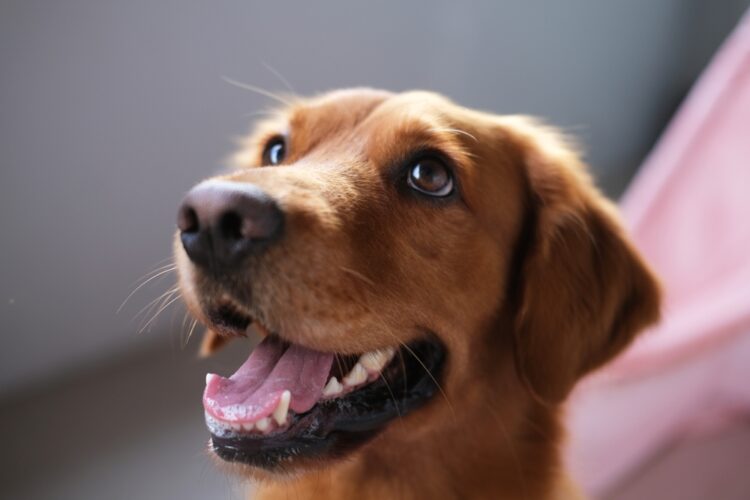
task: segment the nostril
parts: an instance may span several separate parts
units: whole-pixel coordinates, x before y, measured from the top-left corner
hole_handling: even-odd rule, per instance
[[[227,212],[221,216],[218,226],[219,231],[222,237],[228,240],[238,240],[243,239],[242,229],[243,225],[243,218],[238,214],[234,212]]]
[[[274,199],[255,185],[213,180],[199,184],[188,192],[178,210],[177,221],[181,243],[191,261],[203,267],[216,270],[225,269],[240,263],[245,257],[262,252],[282,233],[284,215]]]
[[[178,228],[181,232],[188,233],[192,233],[197,232],[200,228],[199,220],[196,211],[191,207],[186,205],[179,209],[177,223]]]

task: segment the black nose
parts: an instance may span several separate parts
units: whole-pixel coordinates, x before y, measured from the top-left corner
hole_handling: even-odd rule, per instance
[[[177,220],[183,246],[191,261],[200,266],[220,271],[237,265],[248,255],[261,252],[277,239],[282,234],[284,214],[273,199],[256,185],[236,182],[212,180],[201,183],[193,188],[186,196],[179,209]]]

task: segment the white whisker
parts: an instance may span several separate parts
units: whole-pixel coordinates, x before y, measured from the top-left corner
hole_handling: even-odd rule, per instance
[[[268,63],[264,61],[261,61],[261,64],[282,82],[283,85],[288,89],[291,94],[296,94],[296,92],[292,86],[286,78],[278,71]]]
[[[473,135],[463,130],[455,128],[449,127],[433,127],[431,130],[435,132],[444,132],[451,133],[459,135],[463,135],[473,140],[478,143],[478,139]]]
[[[198,322],[197,319],[193,319],[192,322],[191,326],[188,332],[185,344],[186,345],[188,344],[194,331],[196,327]]]
[[[274,93],[258,87],[248,84],[243,83],[225,76],[222,76],[222,79],[226,82],[239,88],[251,91],[277,101],[288,106],[292,106],[293,102],[278,95]]]
[[[119,314],[130,298],[139,290],[150,282],[166,274],[175,270],[176,266],[172,264],[163,269],[156,274],[150,277],[137,286],[125,299],[120,306],[116,309],[116,314]]]
[[[165,297],[170,298],[173,294],[178,292],[179,288],[176,286],[166,291],[154,299],[145,306],[137,313],[133,317],[134,320],[141,316],[141,315],[148,316],[153,309],[156,304],[163,299],[165,299]]]
[[[425,364],[408,345],[403,342],[399,342],[412,356],[422,367],[435,384],[453,413],[454,418],[456,418],[455,410],[452,404],[448,398],[444,390],[432,373]]]
[[[139,329],[138,334],[143,333],[148,326],[165,310],[172,304],[181,298],[179,295],[174,297],[165,304],[159,308],[159,310],[154,314],[150,320]]]
[[[355,270],[343,266],[339,266],[341,270],[349,274],[358,278],[369,285],[375,287],[375,283],[371,280],[359,272]]]

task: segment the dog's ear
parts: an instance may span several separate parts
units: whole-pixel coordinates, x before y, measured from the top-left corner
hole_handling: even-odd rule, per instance
[[[519,275],[515,281],[514,344],[516,361],[521,377],[538,399],[551,404],[562,401],[582,375],[610,360],[628,344],[640,330],[658,319],[660,299],[659,287],[654,276],[625,235],[613,205],[596,190],[574,150],[554,131],[522,118],[511,118],[506,124],[527,180],[527,219],[523,244],[518,248]]]

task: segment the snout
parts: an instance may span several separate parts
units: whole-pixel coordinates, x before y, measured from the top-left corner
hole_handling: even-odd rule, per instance
[[[177,222],[182,244],[190,260],[198,266],[216,271],[223,271],[237,266],[249,255],[261,253],[282,236],[284,223],[284,214],[274,199],[255,184],[217,180],[209,180],[197,185],[186,195],[178,211]]]

